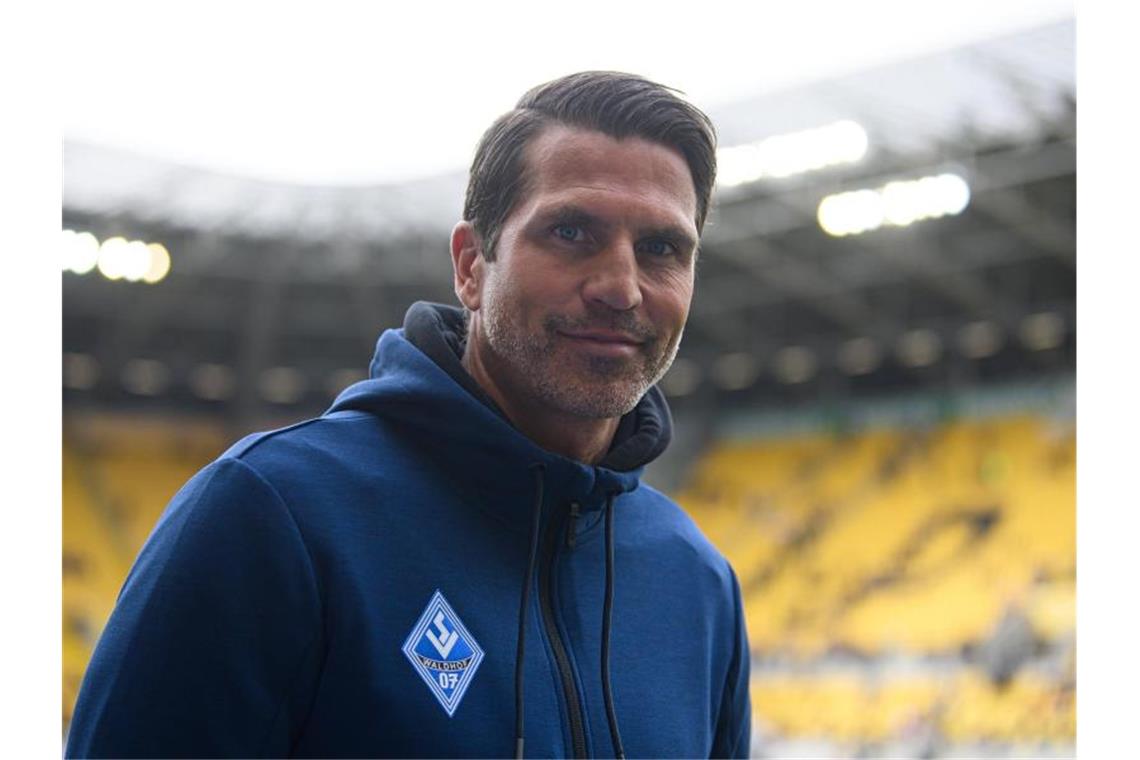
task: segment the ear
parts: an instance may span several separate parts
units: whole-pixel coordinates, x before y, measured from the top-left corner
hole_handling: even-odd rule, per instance
[[[476,311],[480,308],[484,276],[485,261],[482,249],[482,242],[471,223],[467,221],[459,221],[453,229],[450,240],[450,250],[454,273],[454,289],[459,300],[469,311]]]

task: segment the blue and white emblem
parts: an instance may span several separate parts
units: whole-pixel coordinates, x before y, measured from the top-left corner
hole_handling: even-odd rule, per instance
[[[417,672],[423,679],[449,716],[453,716],[483,657],[484,653],[438,589],[432,597],[403,646],[403,651]]]

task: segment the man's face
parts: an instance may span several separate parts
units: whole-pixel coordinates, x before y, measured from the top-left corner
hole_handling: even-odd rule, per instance
[[[617,140],[600,132],[557,126],[546,129],[527,148],[527,190],[501,228],[493,262],[483,262],[480,303],[472,318],[471,341],[477,341],[490,379],[508,403],[586,418],[608,418],[626,414],[669,367],[677,351],[691,301],[698,234],[695,225],[696,196],[688,167],[681,155],[664,146],[637,138]]]

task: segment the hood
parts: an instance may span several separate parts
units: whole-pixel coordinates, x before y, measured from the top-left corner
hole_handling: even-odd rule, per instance
[[[516,429],[461,365],[465,333],[463,311],[456,307],[418,302],[407,311],[403,328],[382,333],[370,366],[370,379],[352,385],[340,394],[328,412],[362,411],[377,415],[432,451],[462,483],[471,484],[490,498],[529,495],[534,487],[527,468],[542,464],[550,490],[562,499],[578,501],[584,511],[603,508],[607,496],[635,490],[644,467],[663,452],[671,439],[672,419],[663,395],[655,385],[620,422],[609,452],[598,465],[587,465],[542,449]]]

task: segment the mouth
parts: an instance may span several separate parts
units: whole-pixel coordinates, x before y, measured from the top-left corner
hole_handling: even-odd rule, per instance
[[[559,331],[563,336],[578,340],[607,344],[626,345],[634,347],[641,346],[644,342],[624,333],[600,330],[592,330],[590,331]]]
[[[642,350],[645,341],[638,340],[624,333],[600,330],[589,330],[591,331],[557,332],[560,336],[567,339],[580,348],[591,353],[602,355],[620,357],[633,356]]]

